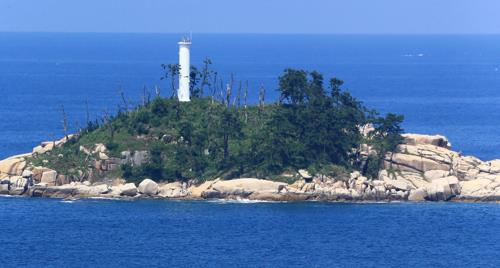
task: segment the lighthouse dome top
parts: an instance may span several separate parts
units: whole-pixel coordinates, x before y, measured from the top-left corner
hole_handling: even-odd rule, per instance
[[[191,38],[187,37],[183,37],[178,43],[180,45],[190,45],[192,43]]]

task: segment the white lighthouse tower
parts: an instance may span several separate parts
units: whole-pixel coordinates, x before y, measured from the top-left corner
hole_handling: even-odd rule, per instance
[[[191,45],[191,39],[184,37],[179,43],[178,41],[179,47],[179,78],[178,99],[181,102],[190,102],[190,50],[189,46]]]

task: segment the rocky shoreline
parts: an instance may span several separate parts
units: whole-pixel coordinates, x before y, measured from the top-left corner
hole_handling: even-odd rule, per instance
[[[85,198],[109,198],[132,199],[146,198],[195,200],[200,199],[239,199],[281,201],[306,201],[310,200],[346,202],[380,202],[403,201],[415,202],[428,201],[500,202],[500,160],[484,161],[471,156],[464,156],[450,149],[451,145],[445,137],[414,134],[405,134],[405,143],[401,145],[397,153],[386,156],[385,169],[380,172],[377,179],[370,180],[355,170],[347,176],[331,177],[320,175],[311,176],[306,170],[299,170],[300,179],[291,184],[255,178],[243,178],[228,180],[216,179],[197,184],[193,181],[187,182],[159,183],[146,179],[138,185],[127,183],[121,179],[108,180],[92,183],[88,180],[70,181],[66,177],[49,168],[28,166],[26,158],[34,154],[44,153],[65,143],[66,138],[55,142],[44,143],[34,148],[32,153],[10,157],[0,162],[0,195],[10,195],[72,199]],[[109,157],[105,155],[106,149],[97,144],[95,152],[104,161],[109,161]],[[365,148],[363,154],[371,154],[371,148]]]

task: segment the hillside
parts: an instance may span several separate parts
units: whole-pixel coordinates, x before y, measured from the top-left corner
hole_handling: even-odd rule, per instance
[[[376,112],[368,109],[346,91],[341,89],[343,82],[335,78],[330,79],[328,87],[324,85],[323,76],[316,72],[287,69],[280,78],[280,98],[277,102],[269,104],[248,105],[242,101],[243,92],[229,88],[223,93],[206,97],[197,96],[193,89],[193,101],[185,103],[178,102],[175,97],[168,98],[156,97],[132,110],[120,109],[114,117],[107,116],[91,122],[68,142],[61,146],[55,146],[52,150],[34,154],[28,161],[30,166],[41,166],[55,170],[72,181],[124,178],[128,181],[136,182],[148,177],[156,181],[180,181],[246,177],[270,178],[274,180],[292,182],[298,169],[307,169],[313,173],[345,174],[353,170],[359,170],[369,177],[377,176],[384,154],[395,149],[402,140],[400,124],[403,117],[390,114],[385,117],[379,117]],[[367,145],[380,153],[368,156],[361,153]],[[374,129],[369,133],[362,133],[364,125],[373,125]]]

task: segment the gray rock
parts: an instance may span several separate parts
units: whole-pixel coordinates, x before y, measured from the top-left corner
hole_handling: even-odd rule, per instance
[[[409,195],[408,198],[409,201],[425,201],[425,199],[427,196],[427,190],[426,192],[425,188],[419,188],[417,189],[411,190]]]
[[[48,186],[55,186],[57,177],[57,172],[53,170],[47,170],[49,171],[45,171],[42,173],[41,182],[43,183],[47,183]]]
[[[138,191],[138,190],[134,183],[129,183],[119,186],[120,195],[124,196],[128,196],[132,197],[137,195]]]
[[[139,193],[152,196],[158,194],[159,188],[158,184],[155,182],[149,179],[144,179],[139,185],[138,189]]]

